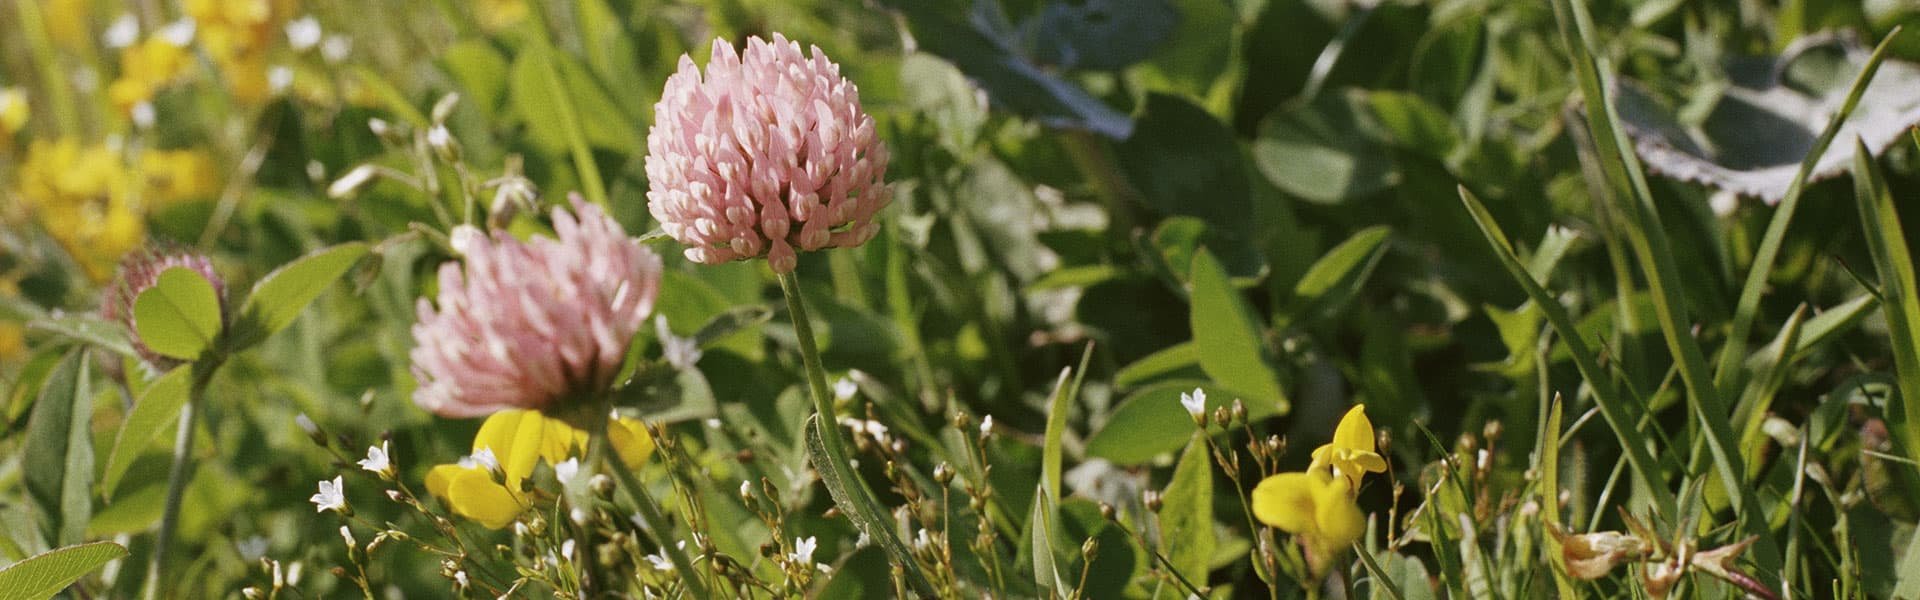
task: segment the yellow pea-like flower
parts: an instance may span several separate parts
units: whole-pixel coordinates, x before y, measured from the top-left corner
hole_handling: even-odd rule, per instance
[[[1365,530],[1365,516],[1350,496],[1345,483],[1321,471],[1313,470],[1305,472],[1289,472],[1267,477],[1252,491],[1252,508],[1256,518],[1268,525],[1301,537],[1316,554],[1323,557],[1333,556],[1362,536]]]
[[[1370,421],[1365,413],[1365,405],[1355,405],[1343,417],[1336,429],[1332,442],[1319,447],[1312,452],[1312,462],[1308,470],[1317,472],[1329,469],[1334,477],[1345,482],[1349,493],[1358,490],[1363,476],[1369,472],[1384,473],[1387,465],[1383,457],[1376,452],[1374,432]]]
[[[24,128],[30,115],[28,97],[23,89],[15,87],[0,88],[0,137],[9,138]],[[4,147],[11,139],[0,140],[0,147]]]
[[[504,410],[489,416],[475,436],[472,456],[456,464],[437,465],[428,472],[426,482],[429,492],[443,501],[457,514],[477,522],[490,529],[499,529],[511,523],[530,506],[530,501],[518,490],[541,461],[553,466],[585,454],[588,433],[532,410]],[[610,448],[628,466],[637,466],[653,452],[653,443],[637,419],[615,418],[608,423]],[[497,482],[494,468],[499,470]]]

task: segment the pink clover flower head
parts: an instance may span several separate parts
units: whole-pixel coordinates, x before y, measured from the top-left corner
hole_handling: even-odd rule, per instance
[[[215,270],[211,260],[205,255],[183,248],[170,245],[155,245],[146,249],[126,255],[118,266],[114,285],[103,294],[101,310],[103,318],[121,323],[126,327],[131,344],[146,364],[157,372],[164,372],[178,366],[182,361],[153,352],[141,339],[134,322],[133,304],[140,294],[156,284],[161,273],[173,268],[186,268],[195,271],[211,283],[221,304],[223,319],[226,312],[226,289],[224,281]]]
[[[413,332],[412,371],[419,383],[413,401],[422,408],[447,418],[481,417],[508,408],[549,409],[566,399],[606,391],[624,362],[630,342],[652,312],[663,269],[661,258],[629,235],[600,208],[574,197],[572,213],[556,206],[552,219],[557,238],[536,237],[523,242],[500,230],[488,235],[468,225],[455,228],[450,239],[464,260],[440,265],[438,304],[420,298]]]
[[[656,120],[648,134],[649,209],[667,234],[688,247],[685,256],[696,263],[713,264],[765,256],[776,273],[792,272],[800,250],[858,246],[875,237],[880,226],[872,218],[891,201],[891,189],[883,182],[890,154],[876,135],[874,119],[861,108],[857,88],[817,46],[804,54],[800,45],[775,32],[771,42],[754,36],[740,54],[723,39],[715,39],[704,73],[684,54],[655,107]]]

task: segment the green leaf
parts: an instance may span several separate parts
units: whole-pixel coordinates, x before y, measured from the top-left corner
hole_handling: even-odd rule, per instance
[[[1160,547],[1171,567],[1189,581],[1205,582],[1216,541],[1214,529],[1212,459],[1204,432],[1195,429],[1163,492],[1164,504],[1160,513],[1162,533]]]
[[[601,86],[591,71],[572,55],[549,49],[531,49],[516,58],[510,72],[509,99],[526,126],[529,139],[542,148],[554,153],[569,149],[573,137],[579,135],[588,146],[622,154],[639,153],[644,131],[635,125]],[[571,120],[563,117],[563,110],[574,116]],[[570,104],[571,108],[561,106],[562,102]]]
[[[257,282],[242,306],[236,326],[235,349],[246,348],[289,326],[310,303],[348,271],[371,250],[364,242],[350,242],[322,249],[283,265]]]
[[[133,308],[136,329],[142,344],[162,355],[183,360],[194,360],[210,347],[222,330],[220,300],[213,284],[197,271],[183,267],[173,267],[162,272],[152,286],[141,292],[135,300]]]
[[[1262,329],[1238,289],[1232,285],[1224,269],[1208,250],[1202,249],[1193,258],[1191,273],[1191,303],[1190,324],[1201,367],[1206,374],[1226,387],[1243,391],[1250,410],[1258,405],[1264,410],[1271,407],[1273,411],[1286,412],[1288,402],[1279,385],[1279,374],[1272,365],[1271,355],[1262,341]]]
[[[1894,434],[1901,438],[1911,458],[1920,456],[1920,292],[1916,291],[1916,274],[1909,245],[1900,221],[1894,198],[1868,151],[1856,140],[1857,153],[1854,168],[1856,201],[1884,300],[1882,307],[1895,364],[1896,383],[1899,393],[1890,398],[1884,417]]]
[[[1190,341],[1165,348],[1138,360],[1120,369],[1114,376],[1114,386],[1124,388],[1134,387],[1155,379],[1187,369],[1195,368],[1198,364],[1198,355],[1197,346]]]
[[[52,543],[76,543],[82,538],[91,510],[89,489],[92,483],[94,459],[90,425],[92,399],[88,374],[90,363],[85,352],[74,351],[69,353],[50,375],[30,413],[25,442],[25,464],[30,465],[23,476],[27,494],[41,518],[41,529]]]
[[[1083,353],[1077,373],[1071,368],[1063,369],[1058,379],[1048,404],[1048,414],[1043,445],[1042,488],[1051,494],[1049,501],[1057,504],[1061,487],[1061,477],[1063,457],[1063,440],[1069,416],[1073,408],[1093,350],[1092,344],[1088,344]]]
[[[1207,382],[1188,380],[1174,380],[1157,384],[1129,395],[1111,414],[1104,425],[1087,439],[1086,454],[1122,465],[1139,465],[1153,460],[1157,455],[1178,450],[1193,427],[1193,422],[1179,402],[1181,393],[1192,393],[1197,387],[1206,393],[1208,410],[1231,405],[1235,398],[1248,398],[1243,393]],[[1281,413],[1279,406],[1275,404],[1245,401],[1250,419],[1261,419]]]
[[[1460,143],[1460,137],[1446,113],[1420,96],[1408,92],[1374,91],[1367,94],[1366,98],[1371,114],[1395,145],[1436,160],[1445,161]]]
[[[1315,203],[1334,204],[1384,191],[1400,180],[1390,149],[1365,136],[1355,100],[1329,93],[1317,97],[1312,103],[1280,112],[1269,118],[1252,150],[1255,166],[1275,185],[1290,194]]]
[[[1384,226],[1373,226],[1357,232],[1316,261],[1295,285],[1293,291],[1294,299],[1287,313],[1292,323],[1315,321],[1333,316],[1352,302],[1385,255],[1390,228]]]
[[[491,120],[499,113],[507,87],[508,62],[492,44],[483,39],[467,39],[449,46],[441,57],[440,62],[465,93],[471,103],[481,109],[482,113]]]
[[[116,488],[135,458],[176,418],[189,397],[193,365],[177,367],[149,385],[136,402],[121,428],[109,453],[106,467],[100,481],[100,495],[112,500]]]
[[[1042,592],[1041,597],[1051,598],[1061,595],[1064,590],[1070,589],[1060,575],[1055,554],[1056,526],[1058,512],[1050,497],[1057,497],[1057,491],[1048,489],[1044,481],[1039,485],[1035,495],[1029,520],[1029,548],[1036,586]]]
[[[846,456],[835,456],[834,447],[829,445],[821,438],[820,415],[816,414],[807,418],[805,429],[807,454],[837,506],[858,529],[886,551],[896,565],[900,565],[914,590],[926,597],[937,597],[933,587],[909,549],[896,534],[887,515],[851,468],[851,461]]]
[[[1255,276],[1263,266],[1263,258],[1254,242],[1256,221],[1245,168],[1234,135],[1224,124],[1203,109],[1174,95],[1150,94],[1137,121],[1134,134],[1116,146],[1117,161],[1146,204],[1162,214],[1198,217],[1207,223],[1207,245],[1229,265],[1237,276]]]
[[[0,570],[0,600],[44,600],[53,596],[87,574],[101,567],[110,561],[126,556],[128,552],[123,546],[110,542],[94,542],[55,549],[29,558]]]
[[[1898,571],[1900,575],[1893,592],[1892,597],[1897,598],[1920,598],[1920,535],[1913,535],[1904,551]]]

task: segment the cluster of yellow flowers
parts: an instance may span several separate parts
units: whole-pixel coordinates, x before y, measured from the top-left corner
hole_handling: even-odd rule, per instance
[[[73,137],[54,140],[33,140],[17,174],[20,194],[27,209],[94,281],[106,281],[120,257],[144,241],[146,210],[161,208],[186,200],[209,197],[218,189],[216,168],[208,156],[197,150],[148,150],[129,168],[118,150],[103,144],[84,144]]]
[[[124,49],[120,57],[120,76],[108,86],[108,97],[123,114],[127,114],[137,105],[151,100],[154,95],[186,74],[193,59],[188,49],[161,35],[153,35]]]
[[[1386,461],[1376,451],[1373,429],[1362,405],[1356,405],[1346,413],[1337,427],[1332,442],[1321,446],[1312,453],[1312,462],[1306,471],[1281,473],[1266,478],[1252,491],[1252,507],[1256,517],[1262,522],[1297,536],[1306,546],[1318,572],[1327,560],[1360,538],[1365,532],[1365,517],[1354,501],[1364,474],[1386,472]]]
[[[491,529],[499,529],[511,523],[533,504],[520,488],[539,462],[544,462],[560,471],[563,464],[578,466],[577,459],[583,456],[589,434],[560,420],[545,416],[538,411],[513,409],[498,412],[488,417],[475,436],[472,455],[456,464],[437,465],[427,473],[426,482],[429,492],[447,504],[453,512]],[[631,467],[641,465],[655,448],[652,440],[639,420],[616,417],[608,423],[608,442],[621,461]]]
[[[296,0],[186,0],[184,7],[188,16],[194,19],[201,45],[215,64],[219,66],[231,94],[239,101],[251,104],[263,102],[271,96],[271,90],[268,77],[267,56],[274,35],[298,8]]]

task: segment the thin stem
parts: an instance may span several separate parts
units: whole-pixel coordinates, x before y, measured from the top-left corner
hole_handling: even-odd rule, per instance
[[[618,458],[618,453],[605,451],[610,448],[607,430],[611,420],[602,415],[598,425],[589,428],[591,454],[597,454],[612,473],[629,499],[636,507],[645,528],[674,566],[690,596],[697,598],[710,598],[704,577],[694,569],[693,563],[679,546],[664,533],[671,533],[670,522],[664,517],[664,512],[627,465]]]
[[[188,397],[181,409],[181,415],[171,462],[164,510],[148,567],[144,598],[154,600],[162,596],[161,590],[164,574],[164,565],[177,524],[186,484],[190,478],[192,448],[201,404],[214,367],[191,364],[181,368],[195,369]]]
[[[820,416],[821,437],[833,456],[847,456],[832,401],[805,303],[801,295],[796,275],[789,273],[778,273],[777,277],[786,300],[807,375],[810,395]]]

